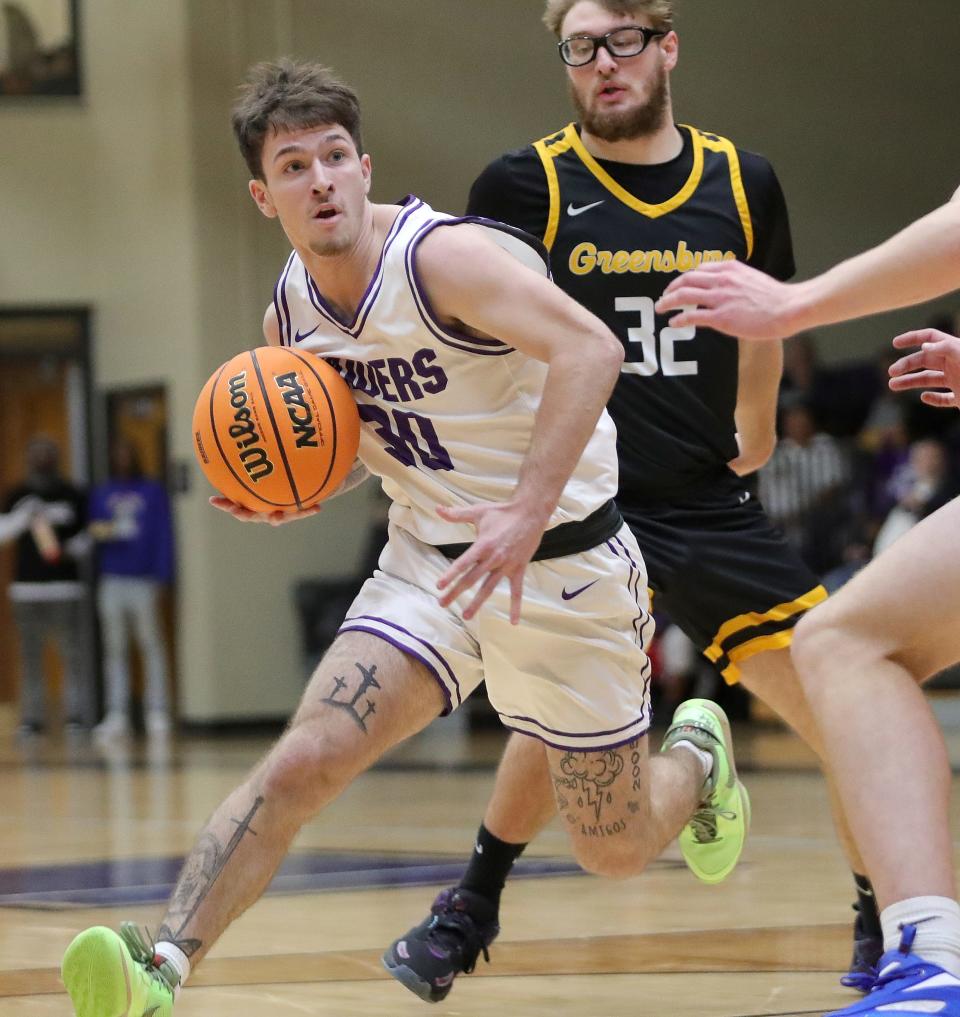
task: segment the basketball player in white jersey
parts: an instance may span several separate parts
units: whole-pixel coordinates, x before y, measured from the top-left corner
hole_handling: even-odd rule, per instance
[[[885,948],[874,989],[861,1001],[832,1017],[883,1015],[960,1017],[960,918],[948,813],[951,771],[943,735],[919,686],[960,657],[960,500],[955,500],[916,525],[799,624],[792,648],[797,668],[821,731],[828,760],[880,905]],[[810,328],[920,302],[960,288],[960,190],[952,200],[877,247],[803,283],[786,285],[738,264],[696,271],[673,282],[658,305],[661,311],[678,311],[671,323],[711,327],[752,340],[783,338]],[[893,344],[900,349],[919,348],[890,366],[893,391],[920,388],[925,403],[950,409],[960,408],[960,339],[927,329],[898,336]]]
[[[154,947],[135,926],[89,929],[74,940],[64,957],[63,978],[79,1017],[169,1017],[175,992],[227,925],[261,895],[300,829],[389,748],[457,705],[482,679],[504,723],[544,741],[558,801],[578,861],[592,871],[621,876],[638,872],[689,823],[696,828],[687,849],[720,879],[734,867],[747,830],[749,803],[735,773],[727,725],[720,709],[699,699],[679,709],[662,752],[651,761],[644,736],[649,726],[646,576],[636,545],[611,499],[617,488],[615,438],[604,408],[622,359],[621,346],[603,324],[551,284],[536,242],[512,231],[451,219],[412,197],[395,206],[370,203],[371,158],[362,151],[356,95],[319,66],[285,61],[256,67],[234,112],[234,128],[252,174],[250,193],[265,216],[278,218],[294,249],[279,279],[266,326],[269,340],[313,350],[333,360],[354,389],[363,424],[360,457],[392,498],[389,539],[376,574],[364,585],[333,646],[316,670],[287,732],[209,820],[183,870]],[[249,520],[269,521],[219,500],[219,506]]]

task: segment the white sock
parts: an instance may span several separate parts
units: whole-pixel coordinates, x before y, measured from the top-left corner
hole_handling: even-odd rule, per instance
[[[703,778],[705,782],[710,776],[712,772],[714,764],[714,760],[711,753],[700,748],[692,742],[688,740],[678,740],[670,749],[682,748],[681,747],[688,750],[694,754],[700,762],[703,769]]]
[[[176,995],[179,991],[179,987],[185,984],[191,970],[191,963],[186,954],[177,946],[170,942],[164,941],[155,944],[154,948],[155,954],[161,957],[166,961],[177,971],[179,978],[179,983],[175,990]]]
[[[910,952],[948,971],[960,979],[960,904],[953,899],[935,896],[922,896],[897,902],[884,909],[880,915],[884,938],[884,951],[896,950],[900,942],[902,925],[911,924],[916,926],[916,937],[911,947]]]

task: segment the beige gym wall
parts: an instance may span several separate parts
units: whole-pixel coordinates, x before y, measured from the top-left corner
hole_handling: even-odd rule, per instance
[[[540,0],[163,0],[87,0],[83,5],[84,98],[78,101],[0,102],[0,304],[90,303],[94,308],[96,387],[165,382],[170,393],[172,454],[191,465],[192,488],[178,497],[180,712],[190,721],[279,715],[292,708],[303,682],[290,582],[301,575],[342,575],[354,568],[366,538],[368,490],[330,504],[320,518],[278,529],[244,526],[206,507],[207,486],[191,462],[189,418],[195,396],[211,369],[234,352],[258,342],[260,320],[286,252],[278,226],[261,218],[247,196],[245,171],[229,134],[228,111],[234,87],[248,63],[286,53],[323,59],[357,88],[366,108],[365,140],[374,160],[374,197],[389,201],[411,191],[450,211],[461,210],[469,183],[488,158],[563,125],[569,117],[559,59],[539,20]],[[681,63],[673,79],[678,116],[772,157],[791,203],[800,273],[807,274],[873,243],[947,197],[960,180],[960,137],[956,131],[960,21],[956,0],[924,0],[915,4],[854,0],[828,5],[781,0],[680,0]],[[924,308],[823,333],[820,346],[834,359],[869,352],[901,328],[929,317]]]

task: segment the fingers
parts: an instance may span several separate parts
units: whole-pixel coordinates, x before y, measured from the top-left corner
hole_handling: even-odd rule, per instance
[[[244,507],[224,496],[211,496],[208,500],[212,506],[231,515],[235,519],[245,522],[267,523],[273,526],[279,526],[299,519],[318,514],[322,509],[322,505],[317,505],[304,509],[287,512],[282,510],[266,513],[257,512]]]
[[[933,407],[944,408],[956,407],[960,406],[956,395],[952,392],[924,391],[920,397],[922,402]]]
[[[675,289],[668,288],[656,303],[655,308],[658,313],[664,313],[674,310],[680,310],[697,306],[714,306],[721,295],[717,289],[699,285],[697,280],[686,277],[682,277],[671,284]]]
[[[484,505],[479,505],[460,507],[450,507],[439,505],[436,508],[437,514],[446,521],[451,522],[457,522],[476,523],[482,516],[485,509]]]
[[[664,297],[674,293],[679,289],[689,284],[707,289],[711,289],[720,285],[723,277],[730,274],[730,268],[736,263],[732,262],[714,262],[700,267],[675,278],[666,288],[663,293]]]
[[[907,331],[895,337],[892,341],[893,346],[899,349],[917,346],[930,342],[937,342],[946,339],[954,338],[939,330],[929,328]]]
[[[258,514],[241,506],[230,499],[222,496],[213,496],[209,498],[209,504],[216,508],[229,514],[240,521],[254,521]]]
[[[450,569],[441,577],[437,584],[439,589],[445,590],[440,599],[441,606],[448,606],[476,583],[486,570],[479,562],[474,562],[462,565],[458,571],[454,572],[454,566],[458,566],[470,552],[466,553],[454,562]]]
[[[492,593],[498,584],[504,576],[498,571],[494,571],[488,575],[477,592],[474,598],[464,611],[463,616],[465,620],[469,620],[473,618]]]
[[[701,326],[710,327],[720,331],[725,331],[719,309],[706,307],[688,308],[672,316],[669,320],[669,326],[677,328],[687,326]]]
[[[943,372],[934,370],[923,370],[896,376],[892,376],[888,384],[891,391],[897,392],[920,388],[932,388],[945,387],[947,383]]]
[[[510,618],[511,624],[518,625],[520,621],[523,586],[523,581],[525,569],[520,569],[510,575],[510,591],[511,597]]]

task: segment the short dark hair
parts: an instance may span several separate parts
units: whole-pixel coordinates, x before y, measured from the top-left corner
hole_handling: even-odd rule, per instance
[[[294,61],[287,57],[274,62],[264,62],[251,67],[232,111],[231,122],[239,147],[252,176],[263,181],[262,153],[265,140],[271,132],[305,129],[324,124],[338,124],[349,132],[360,155],[363,151],[360,124],[360,106],[356,93],[336,78],[331,70],[317,63]]]

